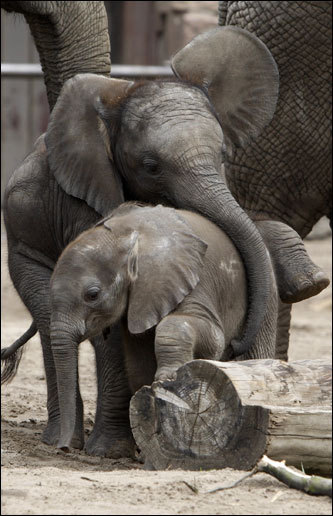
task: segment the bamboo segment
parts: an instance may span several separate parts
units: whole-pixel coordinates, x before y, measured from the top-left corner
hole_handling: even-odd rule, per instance
[[[194,360],[179,368],[175,380],[156,382],[150,387],[144,386],[132,398],[130,408],[130,419],[134,437],[145,458],[147,466],[155,469],[180,468],[192,470],[231,467],[237,469],[250,470],[264,454],[275,460],[286,460],[287,465],[292,465],[307,472],[327,475],[331,474],[331,366],[326,360],[305,360],[286,363],[279,360],[252,360],[240,362],[221,362],[205,360]]]

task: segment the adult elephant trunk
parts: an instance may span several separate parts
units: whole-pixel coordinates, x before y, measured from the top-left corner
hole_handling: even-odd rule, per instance
[[[64,330],[65,324],[61,323],[61,318],[57,317],[58,322],[51,321],[51,342],[57,377],[58,395],[60,415],[60,437],[57,447],[62,449],[68,451],[75,433],[77,412],[78,380],[78,348],[79,340],[73,336],[70,331]]]
[[[52,1],[12,1],[0,3],[6,11],[22,13],[28,23],[38,51],[44,75],[50,109],[52,111],[62,87],[66,80],[78,73],[93,73],[109,76],[111,67],[107,14],[103,2],[99,1],[87,2],[76,1],[72,2]]]
[[[203,175],[201,183],[206,187],[204,192],[191,190],[191,197],[185,183],[181,188],[178,183],[175,194],[177,206],[197,211],[207,217],[224,230],[237,248],[243,260],[247,275],[248,289],[248,308],[247,317],[241,339],[232,341],[231,345],[235,357],[247,352],[254,343],[264,318],[271,287],[270,266],[268,253],[262,238],[254,224],[234,198],[220,174],[215,170],[206,170],[191,173]]]

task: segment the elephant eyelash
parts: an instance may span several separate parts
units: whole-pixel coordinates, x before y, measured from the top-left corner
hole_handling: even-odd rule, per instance
[[[143,164],[143,166],[146,172],[154,174],[159,172],[159,166],[158,162],[154,159],[153,158],[145,157],[142,162]]]
[[[96,287],[92,287],[88,289],[83,293],[83,295],[84,301],[89,302],[93,302],[98,300],[100,296],[101,291],[100,288]]]

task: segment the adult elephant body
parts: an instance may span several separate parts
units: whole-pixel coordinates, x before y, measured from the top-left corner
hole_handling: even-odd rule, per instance
[[[288,286],[280,284],[279,291],[283,301],[292,302],[301,300],[305,296],[299,294],[300,290],[311,295],[316,294],[327,282],[316,266],[307,260],[304,248],[298,240],[297,246],[290,247],[275,240],[275,228],[278,221],[288,224],[302,239],[308,234],[316,222],[323,216],[332,217],[331,97],[332,29],[332,2],[279,1],[275,2],[219,1],[219,24],[223,26],[237,26],[257,35],[269,48],[278,65],[280,77],[279,100],[272,122],[263,132],[260,139],[243,149],[237,148],[232,156],[228,156],[225,166],[226,180],[234,196],[254,221],[261,221],[264,239],[271,251],[284,249],[285,256],[278,259],[279,277],[283,268],[289,279]],[[298,287],[304,283],[304,289]]]
[[[41,336],[48,388],[48,406],[49,422],[43,437],[46,442],[55,444],[59,436],[59,412],[58,393],[64,388],[57,380],[50,344],[49,282],[54,265],[62,250],[70,241],[123,201],[125,192],[126,198],[165,203],[178,207],[192,209],[210,218],[226,231],[240,252],[246,266],[249,285],[249,307],[243,335],[232,343],[235,355],[245,353],[254,341],[263,320],[271,283],[270,268],[265,246],[256,228],[231,195],[221,174],[222,150],[234,143],[243,145],[249,138],[257,136],[273,115],[277,99],[278,77],[276,66],[265,46],[256,38],[241,30],[218,28],[199,37],[174,57],[173,64],[178,80],[132,83],[128,81],[109,79],[93,74],[79,74],[66,82],[52,112],[46,136],[40,138],[34,151],[14,173],[6,189],[4,208],[9,250],[8,256],[10,273],[15,286],[34,319],[32,330],[37,328]],[[99,336],[94,341],[97,354],[98,399],[95,427],[86,446],[87,452],[114,456],[130,454],[133,446],[128,420],[128,402],[130,394],[123,370],[120,335],[116,325],[106,342]],[[82,403],[77,382],[75,446],[83,446]],[[217,52],[223,57],[218,68],[210,66],[209,56]],[[228,52],[233,54],[233,60],[228,59]],[[235,58],[234,48],[240,49]]]

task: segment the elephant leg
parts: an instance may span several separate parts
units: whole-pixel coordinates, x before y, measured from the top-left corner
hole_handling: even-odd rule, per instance
[[[206,319],[203,319],[185,314],[172,314],[163,319],[158,325],[156,329],[155,342],[155,350],[157,365],[157,370],[155,376],[155,380],[162,380],[173,378],[177,369],[181,366],[195,358],[202,358],[216,360],[220,359],[224,350],[225,342],[223,331],[217,325]]]
[[[88,454],[112,458],[129,457],[134,457],[135,449],[135,444],[130,427],[129,416],[129,404],[131,395],[124,365],[122,339],[119,324],[112,328],[106,341],[102,336],[91,339],[94,347],[96,359],[97,385],[98,389],[97,396],[97,403],[94,428],[85,445],[85,450]]]
[[[9,270],[13,282],[22,300],[32,316],[40,335],[47,387],[47,404],[48,420],[47,425],[42,434],[42,441],[47,444],[54,445],[56,444],[60,434],[60,418],[56,372],[52,352],[50,338],[50,314],[49,287],[52,270],[44,266],[21,253],[12,252],[9,248],[8,261]],[[76,428],[72,443],[73,447],[82,448],[84,443],[83,422],[83,406],[78,383],[77,385],[77,401]]]
[[[330,280],[320,267],[313,263],[306,250],[303,242],[298,233],[289,226],[279,221],[267,220],[263,221],[256,221],[255,223],[264,240],[267,247],[270,253],[274,268],[280,297],[281,301],[285,303],[295,303],[313,296],[319,293],[328,286]]]

